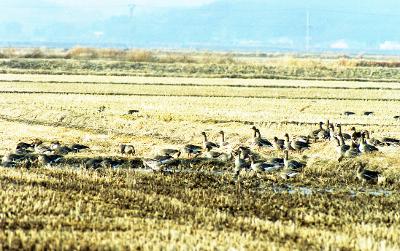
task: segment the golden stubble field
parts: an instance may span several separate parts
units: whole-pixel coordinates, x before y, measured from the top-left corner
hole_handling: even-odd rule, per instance
[[[381,147],[381,152],[338,163],[334,142],[319,142],[301,154],[291,154],[291,158],[307,161],[307,166],[300,176],[285,181],[276,174],[243,174],[239,185],[233,174],[233,162],[223,164],[206,161],[192,167],[201,172],[177,173],[169,175],[137,172],[133,169],[116,169],[88,170],[72,165],[26,169],[0,168],[0,247],[4,249],[107,249],[111,250],[140,249],[172,249],[225,250],[229,249],[304,250],[400,250],[399,175],[400,164],[399,157],[400,149],[395,147]],[[134,159],[151,156],[160,148],[181,146],[188,143],[202,144],[201,132],[206,130],[211,140],[218,140],[218,131],[225,130],[227,142],[247,145],[252,136],[251,125],[259,127],[263,136],[271,140],[275,136],[282,138],[287,131],[291,136],[306,134],[317,127],[317,122],[329,119],[334,123],[341,123],[347,133],[351,126],[372,131],[372,137],[400,137],[400,121],[392,118],[400,113],[399,87],[394,83],[231,79],[161,78],[97,76],[18,75],[6,74],[0,76],[0,155],[13,151],[18,141],[28,141],[38,138],[46,142],[58,140],[64,143],[82,143],[90,146],[91,151],[67,155],[67,160],[99,156],[119,156],[118,147],[119,143],[132,143],[138,151]],[[359,162],[366,164],[369,169],[382,171],[388,181],[378,185],[365,184],[354,178]],[[261,151],[261,157],[283,156],[280,151]],[[140,113],[128,115],[129,109],[137,109]],[[366,111],[375,112],[371,117],[362,114]],[[346,111],[356,112],[351,116],[342,115]],[[210,170],[226,172],[217,175]]]

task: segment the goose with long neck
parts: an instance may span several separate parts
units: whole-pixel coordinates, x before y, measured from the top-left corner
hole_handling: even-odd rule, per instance
[[[266,139],[261,137],[261,135],[260,130],[254,127],[252,128],[254,131],[253,144],[258,147],[268,147],[272,148],[273,146],[271,142],[270,142]]]
[[[382,146],[383,144],[380,140],[373,138],[370,137],[370,132],[367,130],[364,131],[365,135],[365,139],[366,143],[370,144],[371,145],[377,146],[378,145]]]
[[[300,170],[306,166],[304,163],[296,161],[297,160],[289,160],[289,155],[288,157],[289,152],[288,150],[284,150],[284,165],[286,169],[297,170],[295,171]]]
[[[361,141],[359,147],[360,152],[365,153],[369,153],[379,151],[379,149],[372,145],[366,143],[365,139],[365,135],[363,132],[361,136]]]
[[[320,139],[324,140],[329,139],[330,141],[330,139],[329,120],[327,120],[326,125],[326,129],[322,128],[322,123],[321,125],[322,121],[320,124],[320,130],[317,135],[317,138]]]
[[[289,140],[289,136],[287,133],[284,135],[285,141],[284,143],[285,149],[290,150],[295,150],[291,145]]]
[[[314,139],[314,141],[315,143],[318,138],[318,134],[325,129],[323,129],[323,122],[321,122],[323,121],[319,122],[319,128],[310,132],[309,136],[313,139]]]
[[[310,146],[307,142],[295,140],[293,140],[289,142],[289,136],[287,132],[285,135],[285,145],[286,149],[291,150],[295,150],[300,152],[301,151],[308,149]]]
[[[203,141],[203,149],[205,149],[210,148],[210,149],[214,148],[218,148],[219,146],[219,145],[213,142],[209,141],[208,142],[207,135],[203,130],[202,134],[204,138]]]
[[[353,126],[351,129],[352,132],[351,137],[353,140],[357,140],[361,138],[362,134],[362,133],[357,131],[355,127]]]
[[[272,143],[273,143],[274,148],[277,150],[283,150],[285,147],[285,140],[279,139],[275,136]]]
[[[358,146],[354,141],[351,141],[351,145],[350,145],[348,150],[342,155],[340,157],[338,160],[340,162],[344,157],[349,158],[353,158],[359,155],[360,153]]]
[[[333,139],[335,139],[337,144],[336,149],[337,152],[339,153],[340,157],[344,155],[345,154],[348,149],[349,151],[350,146],[346,145],[343,140],[340,136],[338,136]]]
[[[340,123],[339,123],[336,125],[338,129],[338,135],[340,135],[340,133],[345,140],[349,140],[351,139],[351,135],[346,133],[343,133],[342,131],[342,127]]]
[[[242,159],[242,154],[243,154],[242,150],[239,148],[238,150],[234,152],[234,163],[235,167],[234,171],[237,176],[243,168],[244,169],[246,167],[246,163],[244,159],[243,157]]]

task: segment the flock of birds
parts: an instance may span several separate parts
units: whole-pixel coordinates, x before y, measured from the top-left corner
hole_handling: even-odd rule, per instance
[[[300,153],[310,148],[316,141],[335,141],[339,162],[346,158],[353,158],[362,154],[367,154],[379,151],[379,147],[388,146],[400,146],[400,139],[385,137],[380,139],[372,138],[368,130],[358,131],[353,126],[349,133],[342,132],[341,124],[331,124],[328,119],[325,125],[321,121],[318,128],[305,135],[296,136],[291,138],[286,132],[283,139],[275,137],[270,141],[262,136],[260,130],[254,126],[250,128],[254,133],[248,146],[234,144],[226,141],[224,132],[220,130],[220,142],[209,141],[206,133],[202,131],[203,145],[188,144],[179,149],[168,148],[159,150],[158,154],[150,158],[143,158],[142,162],[144,167],[154,171],[162,171],[166,169],[182,155],[186,155],[189,162],[198,157],[225,162],[233,161],[235,174],[239,175],[242,171],[265,172],[271,172],[280,171],[282,178],[290,178],[296,176],[306,167],[307,163],[289,158],[289,152],[296,152]],[[40,140],[35,140],[31,143],[19,142],[14,151],[3,155],[2,166],[10,167],[22,164],[28,167],[34,164],[49,165],[61,163],[65,155],[72,152],[78,152],[91,149],[83,144],[62,145],[58,140],[47,145]],[[105,157],[89,158],[84,164],[87,168],[114,167],[122,164],[124,160]],[[363,165],[357,169],[357,177],[363,181],[376,183],[382,177],[379,172],[365,169]],[[283,151],[283,158],[272,158],[266,161],[259,159],[259,153],[262,149]],[[131,156],[135,155],[135,146],[130,144],[120,144],[119,149],[120,154]]]

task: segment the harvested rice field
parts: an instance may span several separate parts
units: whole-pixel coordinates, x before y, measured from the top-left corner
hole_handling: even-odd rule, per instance
[[[364,82],[344,81],[210,78],[138,76],[74,75],[11,74],[7,67],[4,74],[0,74],[0,155],[2,162],[0,169],[0,249],[5,250],[177,250],[400,250],[400,245],[400,145],[400,104],[400,85],[395,82]],[[337,123],[342,126],[343,133],[354,138],[343,142],[351,148],[352,143],[358,152],[354,156],[338,147],[336,138],[340,138]],[[265,142],[274,142],[274,136],[284,141],[286,132],[290,138],[280,149]],[[187,154],[188,144],[199,146],[202,153]],[[164,149],[176,149],[180,154],[173,156],[159,154]],[[121,144],[134,146],[134,155],[121,150]],[[301,149],[296,149],[303,135],[309,136]],[[203,146],[212,141],[219,145],[207,151]],[[274,158],[282,158],[282,164],[270,166]],[[76,149],[73,144],[84,145],[89,149]],[[60,145],[68,149],[65,153],[57,152]],[[259,136],[253,134],[253,125],[260,131]],[[329,132],[326,120],[332,123],[333,130]],[[295,162],[303,164],[301,168],[293,167]],[[17,146],[20,142],[28,143],[27,147]],[[284,156],[284,148],[289,151],[287,160]],[[245,149],[249,149],[251,157],[245,155]],[[221,139],[221,129],[224,133],[224,143]],[[323,122],[321,132],[318,122]],[[60,158],[50,160],[55,154]],[[206,132],[207,141],[201,133]]]

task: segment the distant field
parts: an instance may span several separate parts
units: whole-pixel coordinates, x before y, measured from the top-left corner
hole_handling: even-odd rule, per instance
[[[342,63],[341,59],[334,61],[313,60],[281,59],[269,63],[249,62],[202,62],[196,63],[170,62],[161,63],[159,62],[135,62],[116,60],[103,60],[95,59],[91,60],[61,59],[17,59],[0,59],[0,73],[28,74],[85,75],[108,75],[131,76],[174,77],[188,77],[195,78],[202,77],[217,78],[282,79],[333,80],[395,82],[400,80],[400,68],[395,65],[390,67],[382,67],[373,65],[363,64]]]
[[[399,204],[400,174],[399,147],[383,147],[379,153],[338,163],[333,141],[316,143],[302,154],[292,153],[291,158],[307,161],[307,166],[300,176],[285,181],[277,174],[246,174],[242,176],[240,188],[232,173],[233,164],[207,161],[179,167],[184,170],[189,167],[195,170],[168,175],[137,172],[133,169],[101,170],[88,170],[69,164],[56,168],[11,169],[0,167],[0,247],[7,249],[189,249],[194,246],[199,249],[280,250],[400,250],[400,221]],[[69,71],[69,75],[50,75],[28,74],[45,72],[44,68],[34,66],[38,61],[32,61],[33,66],[22,74],[0,74],[0,156],[13,150],[18,140],[29,141],[37,137],[46,142],[57,140],[67,143],[81,142],[90,146],[91,151],[67,155],[67,163],[74,163],[83,158],[98,156],[111,156],[122,157],[118,152],[119,143],[133,143],[138,151],[135,160],[152,155],[163,147],[180,147],[186,143],[202,144],[201,131],[207,131],[211,140],[217,140],[219,130],[225,130],[227,141],[233,144],[247,144],[252,135],[251,125],[259,126],[263,136],[271,140],[275,136],[308,134],[319,122],[328,119],[334,123],[341,123],[347,133],[352,125],[359,129],[369,129],[374,137],[400,137],[400,121],[392,117],[400,114],[400,86],[395,82],[368,82],[213,78],[207,73],[204,78],[78,75],[85,73],[80,66]],[[381,171],[388,181],[378,185],[364,184],[355,178],[355,170],[360,162],[366,163],[369,169]],[[260,151],[261,158],[283,157],[280,151]],[[8,68],[4,60],[0,72],[23,72],[23,68]],[[191,75],[185,69],[181,72],[171,67],[171,75]],[[129,109],[138,109],[139,113],[128,115]],[[343,115],[345,111],[356,112],[351,116]],[[363,115],[367,111],[374,112],[371,116]],[[394,74],[386,79],[395,80]],[[55,64],[55,73],[59,73]]]

